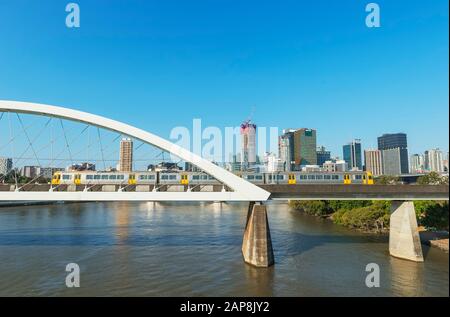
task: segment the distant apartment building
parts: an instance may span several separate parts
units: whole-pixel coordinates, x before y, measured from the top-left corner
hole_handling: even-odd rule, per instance
[[[36,178],[40,176],[40,167],[38,166],[23,166],[21,169],[20,174],[25,177],[30,178]]]
[[[324,146],[320,146],[322,147],[318,147],[316,151],[317,159],[317,165],[319,166],[323,166],[324,163],[331,160],[331,152],[326,150]]]
[[[326,172],[344,172],[348,170],[348,163],[343,160],[338,160],[334,161],[330,160],[325,162],[322,167],[322,170]]]
[[[364,150],[364,162],[365,170],[372,173],[375,177],[376,176],[382,175],[383,171],[382,164],[381,151],[379,150],[374,149]]]
[[[279,172],[284,171],[284,162],[273,153],[265,153],[264,159],[265,171],[270,172],[268,173]]]
[[[306,165],[317,165],[317,157],[316,150],[317,146],[316,137],[316,130],[307,128],[303,128],[294,131],[294,159],[297,170]]]
[[[442,173],[445,171],[444,168],[444,163],[443,154],[441,150],[437,149],[433,149],[426,151],[428,167],[428,170],[434,172]]]
[[[6,175],[12,170],[13,166],[13,160],[10,158],[0,157],[0,175]]]
[[[125,138],[121,140],[120,145],[120,153],[119,166],[119,171],[124,172],[131,172],[133,169],[133,143],[132,139],[128,138]]]
[[[343,159],[347,162],[349,170],[362,170],[362,156],[361,143],[359,139],[356,139],[351,142],[343,146]]]
[[[92,163],[86,162],[82,162],[84,163],[75,163],[67,167],[66,166],[66,171],[72,172],[75,171],[95,171],[96,169],[96,165]]]
[[[382,158],[383,174],[388,175],[394,175],[407,174],[409,171],[408,153],[407,144],[407,138],[406,134],[402,133],[398,133],[394,134],[384,134],[378,138],[378,150],[380,150]]]
[[[246,170],[251,169],[256,163],[257,158],[256,157],[256,125],[249,120],[242,123],[240,127],[241,143],[241,169]]]
[[[410,158],[410,173],[424,173],[426,169],[425,168],[425,160],[424,155],[420,154],[412,154]]]

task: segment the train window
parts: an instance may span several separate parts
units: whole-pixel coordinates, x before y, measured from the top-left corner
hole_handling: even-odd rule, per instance
[[[108,175],[103,175],[102,174],[101,179],[105,180],[108,179]]]
[[[88,180],[92,180],[93,179],[93,175],[86,175],[86,179]]]
[[[139,180],[147,180],[148,178],[148,176],[146,175],[139,175]]]
[[[331,175],[324,175],[324,179],[329,180],[331,179]]]
[[[323,175],[317,175],[316,178],[318,180],[322,180],[323,179]]]
[[[94,175],[94,180],[99,180],[100,179],[100,175]]]
[[[207,175],[202,175],[201,178],[203,180],[207,180]]]
[[[262,175],[256,175],[255,178],[257,180],[262,180],[263,179]]]
[[[315,175],[309,175],[307,176],[308,180],[314,180],[315,179]]]
[[[355,179],[360,180],[362,179],[362,175],[355,175]]]
[[[122,180],[124,179],[124,175],[119,175],[118,174],[117,179]],[[131,178],[131,177],[130,176],[130,178]]]
[[[171,180],[175,180],[176,179],[176,175],[169,175],[169,179]]]
[[[209,181],[210,180],[214,180],[214,177],[210,176],[208,176]]]
[[[270,180],[272,180],[272,175],[269,175],[268,178]]]
[[[193,175],[192,178],[194,180],[199,180],[199,175]]]
[[[148,175],[148,179],[150,180],[154,180],[155,179],[155,175]]]
[[[63,175],[63,180],[70,180],[71,179],[71,175]]]
[[[109,175],[109,179],[111,180],[115,180],[117,177],[117,175]]]
[[[168,180],[168,175],[161,175],[161,179],[164,180]]]
[[[254,180],[254,175],[247,175],[247,179],[250,180]]]
[[[284,175],[277,175],[277,180],[284,180]],[[292,175],[292,179],[295,179],[295,177],[296,176]]]

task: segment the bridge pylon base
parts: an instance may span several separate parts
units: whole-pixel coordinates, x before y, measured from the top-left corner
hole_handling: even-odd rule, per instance
[[[390,255],[399,258],[419,262],[424,262],[421,244],[414,205],[412,201],[392,201],[390,221],[390,226],[389,247]]]
[[[268,267],[274,264],[274,257],[270,232],[266,206],[262,204],[257,205],[253,202],[250,202],[247,216],[247,220],[244,233],[242,248],[242,252],[245,262],[257,267]]]

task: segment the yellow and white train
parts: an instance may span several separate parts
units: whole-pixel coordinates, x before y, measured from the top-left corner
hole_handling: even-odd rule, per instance
[[[85,171],[77,171],[73,172],[56,172],[53,176],[51,181],[52,185],[154,185],[220,185],[221,183],[213,177],[201,172],[170,171],[166,172],[107,172]],[[373,175],[369,172],[353,172],[287,172],[265,173],[239,172],[238,176],[254,184],[288,184],[292,185],[299,184],[357,184],[370,185],[374,184]]]

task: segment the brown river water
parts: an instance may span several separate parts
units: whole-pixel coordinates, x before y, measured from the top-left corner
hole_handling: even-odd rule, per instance
[[[268,212],[276,264],[269,268],[254,268],[244,263],[241,254],[241,244],[247,209],[247,204],[229,203],[82,203],[51,205],[10,207],[0,208],[0,296],[236,296],[449,296],[449,255],[442,251],[424,246],[425,263],[416,263],[389,257],[387,236],[356,232],[319,218],[308,216],[292,210],[285,203],[269,203]],[[77,263],[80,268],[80,288],[67,288],[65,283],[66,273],[65,268],[68,263]],[[369,262],[380,266],[380,288],[368,288],[364,282],[368,273],[364,270]]]

